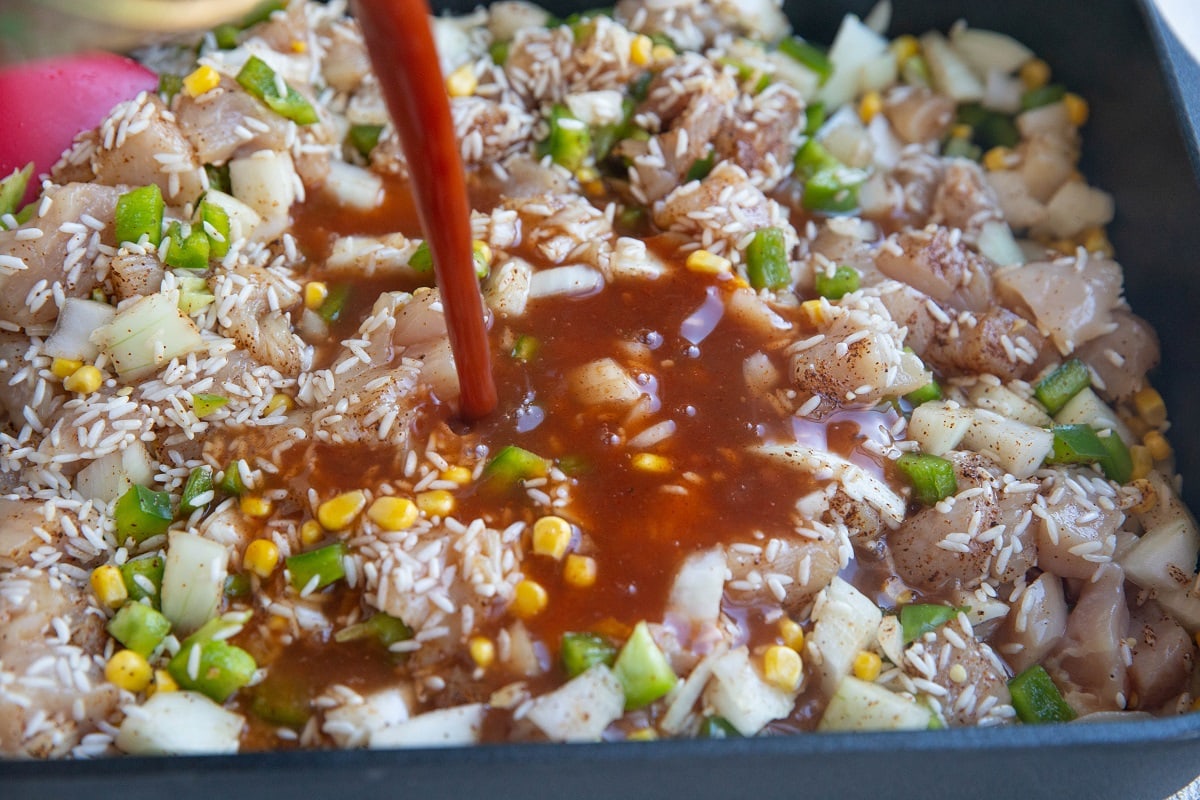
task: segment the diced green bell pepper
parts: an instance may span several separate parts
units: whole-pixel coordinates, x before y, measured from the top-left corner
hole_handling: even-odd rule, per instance
[[[227,255],[231,242],[231,223],[225,208],[204,199],[197,210],[197,219],[199,224],[209,241],[209,254],[212,258],[219,259]]]
[[[838,265],[831,276],[822,270],[817,271],[815,278],[815,289],[818,294],[831,300],[837,300],[849,293],[856,291],[860,284],[860,275],[858,271],[846,265]]]
[[[137,602],[129,602],[124,605],[108,623],[107,630],[115,639],[127,648],[147,657],[159,646],[171,629],[171,623],[164,615],[150,606]]]
[[[427,241],[422,241],[413,252],[409,259],[409,267],[418,272],[425,273],[433,272],[433,263],[431,250]]]
[[[1047,459],[1047,463],[1064,464],[1088,464],[1095,463],[1106,456],[1108,452],[1091,426],[1084,424],[1055,425],[1052,430],[1054,436],[1052,453]]]
[[[1098,462],[1107,478],[1121,484],[1126,484],[1131,480],[1133,471],[1132,457],[1129,450],[1116,432],[1112,431],[1108,436],[1098,436],[1099,440],[1106,453]]]
[[[608,639],[595,633],[579,632],[567,632],[562,635],[560,649],[560,658],[564,669],[569,677],[576,677],[598,662],[612,667],[617,655],[617,649]]]
[[[315,577],[316,581],[314,590],[319,590],[345,577],[345,570],[343,562],[347,549],[344,543],[338,542],[315,550],[291,556],[285,559],[291,585],[298,591],[304,590]]]
[[[547,460],[536,454],[515,445],[510,445],[501,449],[485,466],[481,474],[481,480],[491,485],[506,488],[514,486],[522,481],[547,476],[550,465]]]
[[[190,226],[186,231],[181,223],[177,221],[170,224],[167,233],[169,242],[164,259],[166,265],[177,269],[200,270],[207,269],[211,242],[201,226]]]
[[[824,85],[832,73],[834,67],[823,49],[800,38],[792,36],[782,39],[778,46],[778,50],[818,75],[820,85]]]
[[[166,492],[156,491],[139,485],[132,487],[118,499],[114,509],[114,520],[118,542],[122,543],[131,538],[139,543],[151,537],[165,533],[174,518],[171,507],[171,496]]]
[[[182,689],[200,692],[218,703],[223,703],[239,689],[248,684],[257,669],[256,661],[248,652],[223,640],[199,639],[197,633],[185,640],[178,653],[169,661],[167,668],[170,675]],[[194,672],[189,668],[194,657],[197,668]],[[196,648],[200,651],[198,656],[191,655]]]
[[[942,399],[943,394],[939,384],[936,380],[931,380],[928,384],[905,395],[905,399],[914,407],[921,405],[928,402]]]
[[[155,608],[159,608],[161,588],[165,565],[164,559],[158,555],[130,560],[119,567],[130,600],[135,602],[148,598]]]
[[[214,491],[213,469],[205,464],[191,470],[183,488],[179,509],[180,516],[188,515],[206,504],[197,503],[197,498],[201,497]]]
[[[236,77],[237,82],[250,94],[280,115],[301,125],[313,124],[319,120],[318,114],[310,103],[290,85],[284,84],[285,92],[281,94],[276,78],[276,73],[263,59],[252,55],[246,62]]]
[[[1074,396],[1091,384],[1091,375],[1086,365],[1080,359],[1074,358],[1062,364],[1034,386],[1034,395],[1045,407],[1051,415],[1058,413]]]
[[[371,153],[377,145],[384,126],[376,124],[357,124],[351,126],[347,135],[347,143],[365,158],[369,158]]]
[[[262,682],[253,687],[249,711],[259,718],[273,724],[298,729],[304,726],[312,715],[310,694],[303,682],[295,676],[271,670]]]
[[[740,732],[724,718],[716,715],[710,715],[704,717],[700,725],[698,733],[698,738],[711,739],[743,738]]]
[[[1066,88],[1059,84],[1050,84],[1027,91],[1021,96],[1020,104],[1024,112],[1062,101],[1066,94]]]
[[[203,419],[228,404],[229,400],[227,397],[219,395],[202,393],[191,394],[193,410],[198,418]]]
[[[381,612],[375,614],[365,621],[347,627],[337,632],[334,636],[335,641],[341,643],[367,638],[374,638],[385,647],[389,647],[393,644],[411,639],[414,634],[413,630],[399,618]]]
[[[574,117],[565,105],[560,104],[553,107],[549,120],[550,132],[546,143],[547,151],[554,162],[573,172],[583,166],[591,149],[591,136],[586,124]]]
[[[317,310],[317,314],[328,323],[333,323],[339,320],[346,306],[352,291],[350,283],[339,283],[331,286],[323,302]]]
[[[156,247],[161,243],[163,214],[165,205],[160,188],[154,183],[123,194],[118,198],[115,211],[115,234],[118,244],[126,242],[137,243],[144,235],[152,246]]]
[[[1040,665],[1033,665],[1007,682],[1011,695],[1011,703],[1021,721],[1030,724],[1054,722],[1068,722],[1076,718],[1076,713],[1066,702],[1058,688],[1044,668]]]
[[[749,283],[756,289],[785,289],[791,282],[791,273],[788,261],[784,233],[780,228],[768,227],[756,231],[746,251],[746,270]]]
[[[223,472],[222,479],[218,485],[219,488],[226,493],[233,496],[239,496],[245,492],[246,488],[242,480],[241,473],[239,466],[243,462],[239,459],[230,462]]]
[[[957,492],[957,483],[952,462],[937,456],[925,454],[905,453],[895,462],[897,467],[909,480],[913,488],[913,497],[923,505],[932,505]]]
[[[0,182],[0,216],[15,214],[19,207],[33,172],[34,164],[30,162],[20,169],[16,170]]]
[[[956,617],[960,610],[949,606],[934,604],[911,604],[901,607],[899,615],[903,634],[903,639],[906,644],[916,640],[928,632],[933,631]]]
[[[613,670],[624,690],[627,711],[641,708],[666,695],[675,685],[678,680],[665,655],[654,641],[646,622],[641,620],[635,627],[616,659]]]
[[[518,361],[529,363],[535,359],[540,348],[540,342],[536,337],[526,334],[518,336],[510,352],[511,357]]]

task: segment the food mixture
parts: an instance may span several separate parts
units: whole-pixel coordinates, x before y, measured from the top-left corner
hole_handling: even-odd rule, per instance
[[[1175,715],[1193,708],[1199,531],[1177,494],[1165,406],[1145,376],[1159,358],[1154,332],[1122,300],[1122,271],[1104,234],[1114,204],[1076,170],[1088,103],[1055,82],[1049,66],[1007,35],[967,27],[889,39],[886,3],[864,20],[848,15],[828,51],[792,33],[776,2],[619,1],[613,9],[561,19],[520,1],[433,23],[472,200],[474,249],[501,403],[494,415],[467,425],[457,413],[458,385],[439,294],[406,183],[408,170],[355,24],[341,5],[295,1],[208,33],[200,43],[143,51],[161,86],[119,104],[60,158],[30,205],[19,203],[27,172],[6,179],[0,201],[0,754],[31,757],[741,736],[1060,722],[1100,714]]]

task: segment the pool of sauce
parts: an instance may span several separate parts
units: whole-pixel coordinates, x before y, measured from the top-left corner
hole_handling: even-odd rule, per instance
[[[619,634],[641,620],[661,620],[673,574],[689,554],[715,545],[791,535],[795,501],[816,487],[810,478],[748,454],[749,445],[804,438],[884,475],[882,465],[860,445],[866,436],[898,419],[895,410],[843,411],[821,421],[794,419],[749,393],[742,377],[743,360],[764,348],[763,337],[728,316],[707,320],[712,332],[695,346],[680,332],[684,319],[720,305],[712,300],[734,289],[733,282],[687,271],[681,263],[672,263],[660,279],[611,282],[587,297],[532,300],[520,318],[494,320],[488,335],[499,399],[495,413],[465,425],[450,409],[430,401],[421,425],[470,453],[482,444],[491,454],[512,443],[571,468],[571,503],[560,512],[582,533],[577,550],[596,559],[597,583],[586,589],[567,586],[554,559],[528,554],[520,568],[549,591],[548,609],[524,623],[556,665],[560,636],[567,631],[596,630]],[[400,681],[406,664],[381,648],[298,639],[285,645],[260,650],[272,680],[311,698],[337,682],[364,692]],[[312,276],[319,277],[333,238],[347,234],[420,233],[404,182],[388,178],[383,206],[367,213],[334,206],[318,192],[293,211],[295,232]],[[406,454],[381,445],[315,445],[304,465],[294,463],[270,480],[298,492],[311,485],[324,496],[354,488],[371,487],[399,475]],[[627,407],[581,406],[570,397],[566,376],[573,368],[602,357],[614,357],[637,379],[653,412],[627,427]],[[481,517],[496,528],[517,520],[532,522],[543,513],[519,490],[498,496],[469,485],[456,492],[458,519]],[[415,289],[410,281],[376,277],[356,281],[350,301],[333,332],[330,348],[354,331],[382,291]],[[669,419],[676,425],[673,435],[644,450],[667,458],[671,468],[662,474],[635,470],[627,441],[649,425]],[[764,619],[763,609],[743,607],[733,610],[749,632],[751,646],[774,641],[776,628]],[[247,747],[279,747],[275,732],[281,725],[257,720],[247,735]],[[865,590],[878,597],[885,571],[857,563],[851,577]],[[477,683],[482,696],[520,677],[493,666]],[[811,728],[818,713],[811,698],[778,730]],[[512,357],[511,346],[519,335],[537,340],[537,356],[525,363]],[[514,618],[499,612],[481,621],[479,633],[493,637]],[[492,715],[484,735],[502,739],[512,732],[506,715]],[[550,688],[566,676],[555,666],[532,687]],[[526,247],[515,252],[539,268],[551,267],[538,253]],[[349,590],[335,588],[340,606],[359,602]],[[788,364],[783,353],[766,351],[783,375]],[[241,701],[253,718],[253,693]],[[475,185],[476,203],[492,192]],[[791,324],[805,325],[797,313]]]

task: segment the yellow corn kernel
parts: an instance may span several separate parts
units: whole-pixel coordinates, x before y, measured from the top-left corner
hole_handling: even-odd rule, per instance
[[[1200,696],[1192,701],[1190,706],[1190,710],[1194,712],[1200,711]]]
[[[631,464],[634,469],[643,472],[660,474],[669,472],[672,466],[670,459],[660,455],[649,453],[638,453],[633,456],[631,460]]]
[[[1052,249],[1066,255],[1075,255],[1077,246],[1073,240],[1064,238],[1052,240],[1047,245]]]
[[[103,382],[103,376],[99,369],[92,365],[83,365],[70,374],[64,381],[63,386],[68,391],[83,394],[90,394],[98,390]]]
[[[908,59],[920,54],[921,50],[919,42],[914,35],[903,35],[898,37],[890,44],[898,64],[904,64]]]
[[[295,401],[291,396],[285,393],[277,392],[272,397],[263,410],[262,417],[268,417],[282,409],[284,414],[295,408]]]
[[[468,484],[473,480],[473,472],[469,468],[462,466],[452,466],[442,471],[439,477],[444,480],[453,482],[461,486]]]
[[[779,625],[780,634],[783,640],[784,645],[798,652],[802,650],[805,642],[805,635],[801,625],[788,617],[785,617],[780,620]]]
[[[948,675],[951,681],[961,684],[967,681],[968,673],[964,665],[960,663],[956,663],[949,668]]]
[[[68,377],[83,366],[83,362],[79,360],[60,358],[54,358],[51,365],[50,370],[53,375],[60,379],[64,379]]]
[[[1143,437],[1143,443],[1146,447],[1151,457],[1156,461],[1161,461],[1170,458],[1173,452],[1171,446],[1165,437],[1159,431],[1151,431]]]
[[[575,175],[578,181],[582,184],[589,184],[599,180],[599,172],[594,166],[586,165],[576,170]]]
[[[745,289],[749,288],[749,284],[745,279],[738,275],[732,275],[727,284],[731,289]]]
[[[642,34],[638,34],[633,40],[631,44],[630,58],[633,64],[637,66],[646,66],[651,62],[653,47],[653,43],[649,36]]]
[[[560,560],[564,557],[571,541],[573,531],[569,522],[558,516],[550,515],[538,519],[533,526],[532,539],[532,548],[534,553]]]
[[[307,52],[308,48],[307,42],[297,39],[293,39],[290,43],[290,48],[293,53],[302,54]]]
[[[273,510],[273,505],[270,500],[259,495],[248,494],[242,496],[239,501],[239,507],[243,514],[252,518],[259,519],[263,519],[270,516]]]
[[[1103,228],[1095,227],[1085,230],[1081,237],[1081,243],[1089,253],[1096,253],[1112,257],[1114,251]]]
[[[455,497],[449,491],[443,490],[431,490],[416,494],[416,504],[419,510],[428,517],[445,517],[454,511],[456,504]]]
[[[654,62],[661,62],[673,60],[676,53],[670,46],[663,44],[657,44],[652,47],[651,57]]]
[[[487,669],[494,662],[496,655],[496,649],[494,643],[489,638],[481,636],[475,636],[470,639],[469,644],[469,652],[471,657],[479,668]]]
[[[852,667],[854,675],[861,680],[872,682],[878,678],[881,672],[882,666],[882,661],[879,655],[870,651],[860,651],[854,658]]]
[[[597,563],[593,558],[576,554],[570,554],[566,556],[563,571],[563,580],[569,585],[576,588],[588,588],[594,585],[597,575]]]
[[[1001,171],[1007,169],[1009,165],[1009,161],[1012,151],[1008,148],[1001,146],[997,146],[992,148],[986,152],[983,158],[984,167],[991,171]]]
[[[291,621],[285,617],[276,615],[272,615],[267,624],[268,629],[276,633],[280,633],[291,630]]]
[[[311,281],[305,284],[304,291],[304,301],[306,308],[314,311],[320,308],[328,296],[329,292],[327,284],[320,281]]]
[[[864,123],[868,123],[881,112],[883,107],[881,94],[877,91],[869,91],[863,95],[859,102],[858,111],[860,118]]]
[[[953,126],[950,130],[950,134],[951,138],[963,139],[968,140],[972,137],[974,132],[972,126],[962,123]]]
[[[1035,58],[1026,62],[1021,67],[1018,74],[1022,83],[1027,90],[1037,89],[1046,85],[1050,81],[1051,71],[1049,65],[1043,60]]]
[[[900,592],[895,599],[897,605],[904,605],[912,603],[914,600],[914,594],[912,590],[907,589]]]
[[[515,587],[511,608],[514,614],[521,619],[529,619],[542,612],[548,606],[548,593],[542,585],[530,579],[522,579]]]
[[[467,63],[455,70],[447,77],[446,84],[448,94],[452,97],[466,97],[474,95],[479,83],[472,64]]]
[[[628,733],[624,740],[634,742],[641,742],[656,741],[659,737],[657,732],[652,728],[639,728]]]
[[[1160,393],[1152,387],[1148,386],[1133,394],[1133,403],[1139,417],[1147,424],[1156,427],[1166,422],[1167,414],[1165,403]]]
[[[811,324],[818,326],[824,324],[826,321],[822,300],[818,299],[804,301],[801,305],[801,312]]]
[[[693,272],[712,275],[729,274],[732,270],[732,264],[730,260],[706,250],[702,249],[691,252],[687,257],[685,264],[686,268]]]
[[[178,691],[179,687],[177,683],[166,669],[158,669],[153,671],[153,683],[148,688],[148,693],[171,692]]]
[[[340,531],[346,529],[355,521],[366,505],[366,497],[360,489],[340,494],[320,504],[317,511],[317,520],[327,531]]]
[[[121,573],[117,567],[112,565],[103,565],[93,570],[90,576],[90,584],[99,601],[110,608],[119,608],[128,598],[128,591]]]
[[[1074,127],[1081,127],[1086,123],[1089,117],[1090,110],[1087,101],[1078,95],[1073,93],[1066,93],[1063,98],[1063,102],[1066,108],[1069,120]]]
[[[271,575],[279,563],[280,557],[280,551],[276,544],[268,539],[256,539],[247,546],[243,559],[243,568],[265,579]]]
[[[1138,502],[1126,510],[1131,514],[1141,514],[1152,510],[1158,503],[1158,493],[1153,484],[1143,476],[1134,475],[1130,486],[1141,494]],[[1145,458],[1145,467],[1147,476],[1152,468],[1152,462],[1147,452]],[[1134,462],[1134,472],[1136,473],[1140,466],[1135,457]],[[1135,445],[1130,448],[1131,452],[1136,448],[1140,448],[1144,453],[1145,447]]]
[[[1149,475],[1153,468],[1153,464],[1154,460],[1150,453],[1149,449],[1144,445],[1133,445],[1129,448],[1132,465],[1131,474],[1131,479],[1135,480],[1140,479],[1145,479]]]
[[[220,76],[212,66],[204,65],[199,67],[183,79],[183,89],[190,97],[196,97],[203,94],[216,87],[220,81]]]
[[[307,546],[310,546],[317,543],[323,539],[325,534],[324,530],[316,520],[307,520],[301,526],[299,536],[302,543]]]
[[[135,693],[140,692],[148,687],[153,676],[153,671],[146,658],[131,650],[125,649],[117,652],[109,659],[105,667],[105,676],[108,681],[121,688]]]
[[[790,692],[797,689],[801,681],[803,669],[801,658],[797,651],[789,647],[775,645],[767,648],[764,654],[763,661],[764,678],[769,683],[785,691]]]
[[[383,496],[373,501],[367,512],[367,517],[384,531],[398,531],[407,529],[417,520],[419,513],[417,506],[410,499],[390,496]]]

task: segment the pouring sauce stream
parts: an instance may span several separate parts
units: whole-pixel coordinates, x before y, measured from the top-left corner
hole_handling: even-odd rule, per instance
[[[370,58],[407,159],[419,219],[431,250],[437,284],[440,290],[461,391],[461,415],[469,421],[487,416],[497,405],[497,393],[492,372],[482,304],[472,256],[468,201],[464,175],[435,44],[428,23],[430,10],[426,0],[357,0],[356,11]]]

